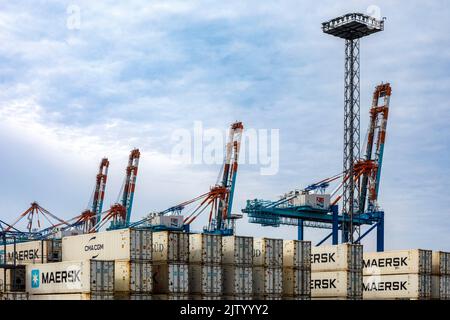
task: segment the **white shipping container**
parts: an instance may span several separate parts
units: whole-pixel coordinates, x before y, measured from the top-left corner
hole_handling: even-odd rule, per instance
[[[283,267],[283,239],[255,238],[253,241],[253,266],[279,267]]]
[[[82,261],[57,262],[53,263],[28,265],[26,267],[26,291],[31,294],[77,293],[89,293],[93,291],[102,292],[114,292],[114,261],[87,260]]]
[[[281,295],[283,291],[283,275],[282,273],[283,269],[279,267],[275,268],[267,267],[253,267],[253,294],[256,296],[277,295]]]
[[[296,296],[311,296],[311,270],[305,270],[294,268],[283,268],[283,295],[295,297]]]
[[[14,244],[0,245],[0,264],[3,264],[6,256],[6,264],[14,264],[14,259],[16,260],[16,264],[25,265],[23,264],[44,263],[61,261],[61,241],[54,239],[52,240],[42,240],[22,242],[17,242],[14,248]]]
[[[152,264],[147,261],[135,261],[123,260],[121,261],[115,261],[115,282],[114,284],[115,288],[115,292],[147,293],[152,292],[153,286],[153,281]]]
[[[239,265],[246,266],[251,266],[253,263],[253,237],[237,236],[225,236],[222,238],[223,254],[223,264]]]
[[[414,249],[412,250],[403,250],[379,252],[368,252],[364,253],[363,266],[364,275],[375,275],[382,274],[380,275],[395,274],[412,274],[416,273],[431,274],[432,266],[432,251],[428,250]]]
[[[151,260],[152,256],[152,233],[150,230],[136,229],[121,229],[102,232],[65,237],[62,240],[63,251],[62,256],[63,261],[86,260],[94,259],[97,260]]]
[[[224,295],[231,296],[239,296],[252,295],[253,291],[253,285],[252,280],[253,276],[252,267],[250,266],[245,267],[234,265],[223,265],[223,289]]]
[[[450,252],[434,251],[432,254],[432,274],[437,275],[450,275]]]
[[[153,233],[153,262],[170,263],[189,263],[189,234],[181,232],[171,231],[161,231]]]
[[[313,208],[313,209],[326,210],[330,207],[330,195],[328,194],[299,194],[296,198],[292,199],[291,203],[296,206],[307,206]]]
[[[188,264],[153,264],[153,293],[158,294],[176,294],[174,295],[183,294],[187,294],[189,289],[189,268]]]
[[[6,269],[0,268],[0,292],[15,291],[25,291],[25,279],[26,277],[25,266],[21,265],[23,266],[18,266],[14,269]]]
[[[441,300],[450,300],[450,276],[448,275],[442,275],[440,276],[436,275],[432,275],[431,286],[432,291],[431,293],[431,297],[432,299]]]
[[[192,263],[217,264],[222,264],[222,235],[207,234],[201,233],[199,234],[190,234],[189,237],[189,262]]]
[[[307,270],[311,269],[311,241],[287,240],[283,240],[283,266],[286,267],[298,268]]]
[[[363,285],[363,295],[364,299],[372,300],[387,299],[385,300],[396,299],[430,299],[431,295],[431,276],[424,274],[400,274],[396,275],[380,275],[364,276]]]
[[[150,224],[153,226],[161,226],[169,228],[180,229],[183,227],[183,223],[184,217],[181,215],[156,215],[150,219]]]
[[[189,292],[192,294],[196,294],[207,295],[214,294],[218,295],[222,294],[223,289],[222,284],[222,265],[189,264]]]
[[[362,271],[332,271],[330,272],[312,272],[311,277],[311,298],[339,298],[362,299]]]
[[[31,295],[29,296],[29,300],[113,300],[115,296],[111,293],[72,293],[64,294],[39,294]]]
[[[311,250],[311,271],[357,271],[362,269],[363,255],[363,246],[356,244],[341,244],[339,245],[334,245],[313,247]]]

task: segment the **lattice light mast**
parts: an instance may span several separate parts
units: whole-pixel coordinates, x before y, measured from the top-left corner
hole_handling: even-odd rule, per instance
[[[360,184],[354,178],[354,162],[360,159],[360,39],[364,37],[383,30],[384,28],[384,20],[379,20],[363,14],[357,13],[351,13],[333,19],[327,22],[322,23],[322,28],[323,32],[343,39],[345,40],[345,89],[344,112],[344,147],[343,166],[344,176],[349,175],[350,179],[344,180],[343,189],[342,213],[344,217],[348,217],[348,222],[342,224],[342,243],[348,242],[353,243],[360,237],[360,226],[353,223],[354,217],[359,214]]]

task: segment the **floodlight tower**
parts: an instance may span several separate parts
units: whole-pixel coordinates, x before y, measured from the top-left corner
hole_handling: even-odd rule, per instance
[[[340,38],[345,39],[345,85],[344,120],[344,145],[343,168],[344,176],[351,177],[343,181],[343,190],[342,215],[348,218],[348,222],[342,224],[342,243],[348,242],[353,243],[360,235],[360,226],[354,225],[353,220],[354,216],[359,215],[359,202],[360,192],[359,181],[354,181],[354,164],[360,157],[360,39],[364,37],[383,30],[384,28],[384,20],[379,20],[363,14],[357,13],[351,13],[333,19],[327,22],[322,23],[322,28],[323,32]]]

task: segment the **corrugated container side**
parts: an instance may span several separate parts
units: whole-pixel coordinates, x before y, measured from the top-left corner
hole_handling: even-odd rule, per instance
[[[114,292],[114,277],[115,265],[113,261],[90,260],[90,288],[91,292]]]
[[[357,271],[362,269],[363,261],[363,246],[356,244],[339,244],[341,245],[320,246],[311,248],[311,270],[319,272],[326,271]]]
[[[413,274],[417,273],[424,274],[431,274],[432,268],[432,251],[419,249],[415,249],[411,250],[404,250],[364,253],[363,267],[364,275],[375,275],[379,274],[383,275],[394,274]]]
[[[434,251],[432,255],[432,274],[435,275],[450,275],[450,252]]]
[[[283,277],[282,268],[258,267],[253,267],[253,295],[262,297],[268,295],[281,295],[283,290]]]
[[[311,296],[311,270],[305,270],[294,268],[283,268],[283,295],[295,297],[296,296]]]
[[[253,241],[253,266],[279,267],[283,267],[283,239],[255,238]]]
[[[189,253],[189,262],[192,263],[215,264],[222,264],[222,236],[213,234],[189,234],[189,244],[190,248]]]
[[[223,254],[223,264],[238,265],[253,266],[253,237],[235,236],[225,236],[222,238]]]
[[[311,277],[311,298],[347,298],[362,299],[362,285],[363,277],[361,271],[333,271],[329,272],[312,272]]]
[[[253,296],[251,295],[227,295],[223,297],[223,300],[253,300]]]
[[[437,300],[450,300],[450,276],[448,275],[432,275],[431,285],[432,289],[431,298]]]
[[[22,292],[20,291],[25,291],[25,285],[26,275],[25,266],[17,266],[15,269],[6,269],[0,268],[0,292],[15,291]]]
[[[431,276],[424,274],[399,274],[397,275],[388,275],[364,276],[363,291],[364,299],[376,300],[381,299],[430,299],[431,295]]]
[[[231,296],[241,296],[252,295],[253,291],[252,277],[253,277],[252,267],[246,267],[227,265],[223,265],[223,289],[224,295]]]
[[[194,295],[196,294],[190,296],[191,301],[192,300],[222,300],[222,295]]]
[[[283,298],[281,294],[268,294],[266,295],[258,295],[254,296],[253,300],[282,300]]]
[[[144,229],[130,229],[130,260],[137,261],[151,261],[152,259],[153,246],[152,245],[152,231]]]
[[[283,300],[311,300],[311,296],[309,295],[302,296],[300,295],[297,295],[293,296],[283,296]]]
[[[14,244],[0,245],[0,264],[3,264],[6,255],[6,264],[13,264],[16,259],[16,264],[23,265],[62,261],[61,260],[62,253],[61,248],[61,240],[55,239],[44,240],[21,242],[15,243],[15,252],[14,249]]]
[[[287,240],[283,240],[283,266],[286,267],[301,268],[299,269],[311,270],[311,241]]]
[[[152,300],[152,294],[148,293],[140,293],[122,292],[118,292],[114,293],[114,300]]]
[[[183,232],[173,231],[161,231],[153,233],[153,261],[159,263],[189,263],[189,234]]]
[[[145,261],[115,261],[115,291],[118,292],[144,293],[148,293],[152,292],[153,288],[153,279],[152,266],[151,262]]]
[[[173,294],[187,294],[189,289],[188,282],[189,284],[189,268],[188,264],[178,264],[172,263],[170,264],[153,264],[153,293],[156,294],[170,295]]]
[[[222,266],[216,264],[212,265],[202,264],[189,264],[189,293],[194,294],[207,295],[214,294],[218,295],[222,294],[223,290],[222,285]]]

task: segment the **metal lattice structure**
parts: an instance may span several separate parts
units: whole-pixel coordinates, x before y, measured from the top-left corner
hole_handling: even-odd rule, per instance
[[[345,83],[344,106],[344,138],[343,169],[344,175],[354,177],[354,165],[356,161],[360,159],[360,39],[364,37],[384,29],[384,22],[360,13],[350,13],[336,18],[322,24],[322,28],[323,32],[340,38],[345,39]],[[354,243],[356,239],[360,239],[360,226],[354,223],[354,217],[361,213],[359,209],[359,202],[361,194],[360,185],[359,181],[352,179],[348,179],[343,182],[342,214],[349,217],[348,221],[342,227],[342,242],[347,242]]]

